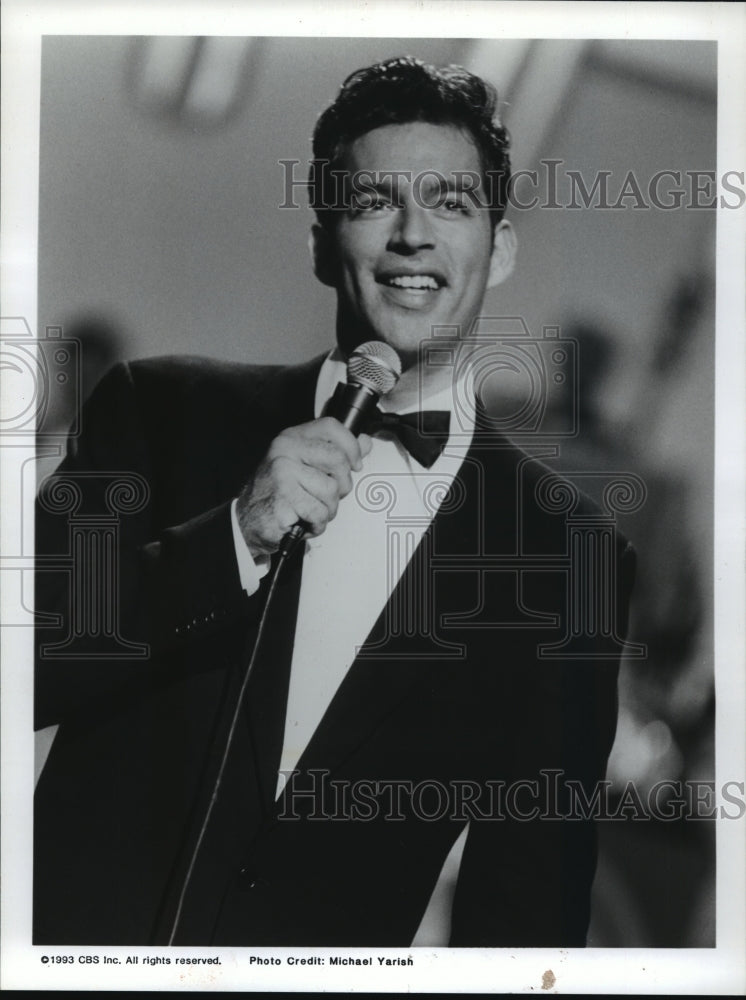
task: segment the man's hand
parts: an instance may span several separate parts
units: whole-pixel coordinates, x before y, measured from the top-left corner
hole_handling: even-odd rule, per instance
[[[372,444],[370,437],[364,434],[357,438],[335,418],[323,417],[311,422],[287,429],[274,439],[264,459],[239,496],[236,511],[241,532],[254,558],[268,555],[277,550],[284,535],[295,523],[303,522],[308,534],[318,537],[335,516],[339,501],[352,490],[351,472],[362,469],[362,460],[370,451]]]

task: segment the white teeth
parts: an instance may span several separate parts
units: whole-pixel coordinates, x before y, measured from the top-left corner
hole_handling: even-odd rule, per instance
[[[403,275],[389,278],[387,282],[390,286],[414,289],[424,289],[437,290],[438,286],[436,281],[432,276],[426,275]]]

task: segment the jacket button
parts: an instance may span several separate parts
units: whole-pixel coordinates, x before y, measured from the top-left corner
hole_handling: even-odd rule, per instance
[[[257,886],[259,880],[254,870],[250,868],[245,867],[240,869],[237,880],[239,888],[244,891],[249,891],[253,889]]]

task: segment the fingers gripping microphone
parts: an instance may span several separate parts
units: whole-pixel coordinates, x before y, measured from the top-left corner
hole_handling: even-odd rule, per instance
[[[394,388],[401,374],[401,363],[396,351],[384,342],[372,341],[361,344],[350,354],[347,364],[347,382],[338,384],[334,393],[324,409],[324,416],[333,416],[356,436],[360,433],[365,421],[375,409],[379,399]],[[282,539],[279,551],[285,557],[291,553],[304,534],[304,526],[300,523],[293,526]]]

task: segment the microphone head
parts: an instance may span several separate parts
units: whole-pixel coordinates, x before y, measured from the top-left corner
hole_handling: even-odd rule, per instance
[[[394,388],[401,374],[401,361],[395,350],[384,342],[372,341],[361,344],[350,354],[347,364],[347,377],[349,382],[365,386],[380,396],[384,396]]]

